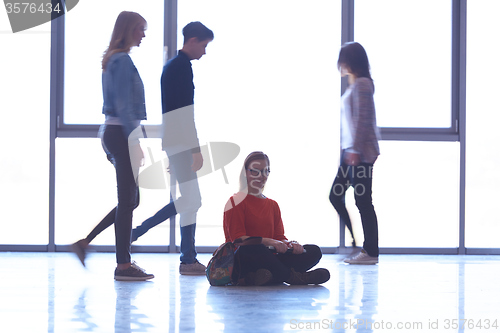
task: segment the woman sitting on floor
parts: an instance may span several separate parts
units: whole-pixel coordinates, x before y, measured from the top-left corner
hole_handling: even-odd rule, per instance
[[[225,207],[223,224],[226,242],[235,240],[239,238],[243,240],[251,236],[262,237],[262,243],[257,245],[247,245],[239,247],[236,253],[240,264],[240,269],[232,272],[248,285],[260,285],[281,283],[285,282],[292,285],[320,284],[329,280],[330,276],[329,271],[323,268],[307,271],[319,262],[322,256],[320,248],[315,245],[302,245],[295,241],[290,241],[285,237],[283,224],[279,207],[276,202],[266,197],[262,193],[270,172],[270,164],[268,156],[262,152],[253,152],[246,159],[240,177],[240,192],[231,197]]]

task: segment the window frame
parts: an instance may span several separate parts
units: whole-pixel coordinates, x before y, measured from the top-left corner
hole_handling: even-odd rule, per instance
[[[452,16],[451,85],[451,96],[452,100],[450,113],[451,121],[451,126],[446,128],[404,127],[381,127],[382,140],[415,141],[443,141],[460,142],[460,147],[459,232],[459,248],[393,248],[381,249],[381,253],[401,253],[414,254],[418,253],[455,254],[500,254],[500,248],[486,249],[465,249],[465,191],[466,93],[466,44],[467,22],[467,0],[452,0]],[[39,251],[45,249],[50,252],[61,251],[70,251],[69,246],[55,245],[55,229],[54,216],[55,198],[54,194],[56,173],[55,164],[55,142],[56,138],[88,137],[96,138],[99,125],[88,125],[64,124],[64,53],[65,15],[51,22],[50,118],[50,147],[49,224],[49,242],[47,246],[31,245],[0,245],[0,250]],[[177,39],[177,0],[164,0],[164,42],[167,58],[171,57],[176,53]],[[354,40],[354,0],[342,0],[342,18],[341,39],[343,43]],[[175,222],[171,224],[170,245],[158,247],[150,246],[137,247],[135,252],[179,252],[175,244]],[[325,248],[323,253],[342,253],[346,251],[344,240],[345,230],[341,227],[340,238],[340,248]],[[156,133],[154,137],[160,137],[160,125],[148,125],[150,132]],[[200,252],[211,252],[215,247],[204,247],[199,249]],[[108,251],[113,251],[113,246],[108,246],[97,250]],[[343,93],[347,85],[344,80],[341,87]]]
[[[459,213],[459,245],[457,249],[434,249],[430,248],[414,249],[390,248],[392,249],[381,250],[381,253],[453,253],[466,254],[465,243],[465,154],[466,84],[466,26],[467,0],[451,0],[452,8],[452,23],[451,72],[451,108],[450,112],[451,126],[434,128],[426,127],[380,127],[381,140],[410,141],[437,141],[460,142],[460,148]],[[355,40],[355,0],[342,0],[342,44]],[[345,227],[340,224],[340,252],[349,252],[345,247]],[[341,94],[347,89],[347,79],[342,79]]]
[[[462,103],[461,97],[462,89],[465,94],[465,87],[461,89],[462,83],[461,79],[465,80],[465,38],[466,1],[460,0],[451,0],[452,4],[452,28],[451,69],[451,99],[450,122],[451,126],[447,127],[380,127],[381,135],[381,140],[416,141],[460,141],[460,115]],[[342,0],[342,44],[355,40],[355,0]],[[342,83],[342,89],[341,93],[343,93],[347,87],[347,81],[344,79]]]

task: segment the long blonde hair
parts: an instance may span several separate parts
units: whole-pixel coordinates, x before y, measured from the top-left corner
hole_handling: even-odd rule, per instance
[[[142,24],[146,25],[146,21],[139,13],[127,11],[122,11],[118,16],[114,26],[110,43],[103,56],[102,65],[102,69],[105,70],[110,57],[116,53],[122,52],[129,53],[131,48],[133,46],[133,32],[138,26]]]

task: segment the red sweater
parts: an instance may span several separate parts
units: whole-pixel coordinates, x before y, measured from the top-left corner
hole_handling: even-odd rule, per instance
[[[258,236],[266,238],[270,238],[282,241],[287,239],[284,234],[284,229],[280,210],[278,204],[273,200],[267,198],[263,199],[250,195],[246,195],[239,193],[230,198],[225,208],[223,224],[226,242],[235,240],[243,236]]]

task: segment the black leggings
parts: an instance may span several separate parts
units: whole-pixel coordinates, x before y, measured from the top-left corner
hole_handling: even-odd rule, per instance
[[[322,256],[320,248],[315,245],[304,245],[305,253],[301,254],[297,254],[287,253],[283,254],[279,253],[274,253],[261,243],[257,245],[247,245],[239,247],[236,253],[237,259],[240,262],[236,264],[236,268],[233,272],[233,278],[243,279],[249,272],[254,272],[262,268],[267,269],[272,273],[273,277],[272,283],[282,283],[290,278],[292,268],[298,272],[306,272],[318,263]]]
[[[338,213],[341,221],[352,231],[351,221],[346,207],[345,200],[346,191],[352,186],[354,190],[355,203],[358,208],[361,218],[364,236],[363,248],[370,256],[379,257],[378,234],[378,222],[372,201],[372,182],[373,164],[365,163],[361,163],[356,166],[347,165],[344,159],[344,151],[341,156],[341,162],[329,196],[330,201]]]
[[[106,216],[91,232],[86,238],[89,243],[100,233],[108,227],[114,224],[115,228],[115,243],[117,264],[131,263],[131,257],[130,251],[131,243],[131,236],[133,211],[139,204],[139,191],[134,176],[131,164],[127,137],[125,137],[122,126],[114,125],[106,125],[103,137],[106,152],[113,158],[116,172],[118,203]]]

